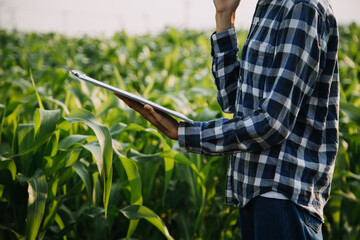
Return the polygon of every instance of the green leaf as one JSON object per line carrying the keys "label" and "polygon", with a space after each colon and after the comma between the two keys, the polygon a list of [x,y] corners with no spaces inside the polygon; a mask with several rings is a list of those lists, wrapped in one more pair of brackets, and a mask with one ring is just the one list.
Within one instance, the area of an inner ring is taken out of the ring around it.
{"label": "green leaf", "polygon": [[131,204],[142,204],[143,200],[142,195],[142,187],[140,175],[138,171],[136,163],[132,160],[120,154],[118,154],[119,159],[120,159],[123,166],[127,175],[128,180],[131,188],[131,201],[130,199]]}
{"label": "green leaf", "polygon": [[[121,154],[114,147],[114,152],[119,158],[124,168],[127,175],[127,176],[131,190],[131,195],[130,200],[131,204],[141,204],[143,203],[142,190],[142,185],[140,176],[136,163],[132,160],[126,157]],[[138,220],[131,220],[129,225],[127,234],[127,238],[130,238],[136,229],[138,224]]]}
{"label": "green leaf", "polygon": [[113,69],[116,82],[116,83],[120,89],[124,89],[124,90],[126,89],[126,85],[116,65],[114,63],[113,65]]}
{"label": "green leaf", "polygon": [[59,206],[63,203],[58,202],[60,201],[62,202],[62,199],[65,197],[63,196],[59,198],[61,199],[60,200],[56,199],[51,202],[49,206],[49,210],[47,214],[44,219],[42,227],[42,231],[46,231],[47,228],[52,224],[55,219],[55,217],[57,214],[57,213]]}
{"label": "green leaf", "polygon": [[41,98],[36,88],[35,82],[33,78],[31,69],[29,69],[30,73],[30,78],[34,88],[38,101],[40,108],[44,110],[45,109],[41,100]]}
{"label": "green leaf", "polygon": [[84,109],[74,109],[68,117],[64,118],[68,121],[72,123],[78,122],[82,122],[89,126],[94,132],[98,140],[100,147],[101,155],[97,153],[94,157],[96,161],[100,175],[104,181],[104,189],[103,200],[105,212],[105,217],[107,216],[107,212],[108,204],[110,194],[112,179],[112,163],[113,153],[112,144],[112,140],[109,129],[104,125],[99,123],[95,117],[92,113]]}
{"label": "green leaf", "polygon": [[134,149],[130,149],[128,153],[128,156],[132,159],[138,162],[154,161],[155,160],[160,159],[160,153],[148,154],[144,154],[139,152]]}
{"label": "green leaf", "polygon": [[354,193],[349,191],[345,192],[344,191],[339,189],[340,190],[336,190],[332,191],[332,194],[341,196],[342,198],[352,201],[356,202],[360,202],[359,198],[358,200],[357,198],[354,194]]}
{"label": "green leaf", "polygon": [[77,161],[72,165],[74,168],[76,172],[84,183],[87,190],[88,201],[91,203],[92,201],[92,191],[91,180],[88,172],[84,165],[79,161]]}
{"label": "green leaf", "polygon": [[34,138],[38,141],[45,142],[52,134],[56,127],[58,120],[59,122],[60,116],[60,111],[59,109],[55,110],[50,110],[36,109],[34,119]]}
{"label": "green leaf", "polygon": [[51,137],[47,145],[46,149],[47,150],[43,153],[50,156],[55,156],[58,150],[58,146],[60,134],[60,130],[55,130],[54,134]]}
{"label": "green leaf", "polygon": [[91,137],[88,135],[79,135],[75,134],[66,137],[59,142],[58,147],[59,150],[66,150],[72,146],[72,145],[80,143],[86,140],[86,138]]}
{"label": "green leaf", "polygon": [[[173,158],[167,157],[165,154],[164,156],[165,174],[165,176],[164,191],[162,200],[164,204],[167,189],[174,169],[174,162]],[[166,141],[159,132],[158,132],[154,129],[146,129],[145,131],[150,133],[158,137],[161,141],[163,149],[163,152],[167,152],[171,150],[170,146],[168,145]]]}
{"label": "green leaf", "polygon": [[3,111],[1,117],[2,115],[0,122],[0,145],[2,141],[3,126],[4,126],[6,111],[6,107],[2,104],[0,104],[0,108],[3,108]]}
{"label": "green leaf", "polygon": [[48,186],[44,174],[39,168],[31,178],[22,177],[19,182],[28,182],[28,194],[29,194],[27,211],[26,232],[26,239],[32,240],[36,239],[44,214],[46,201],[48,193]]}
{"label": "green leaf", "polygon": [[96,163],[100,174],[101,174],[101,169],[103,169],[103,165],[104,163],[102,155],[101,147],[98,141],[95,141],[82,145],[86,150],[90,151]]}
{"label": "green leaf", "polygon": [[349,178],[352,178],[358,181],[360,181],[360,175],[354,173],[350,171],[345,171],[344,173],[344,177],[345,176]]}
{"label": "green leaf", "polygon": [[46,176],[50,176],[57,171],[65,167],[66,163],[66,159],[67,153],[61,151],[56,154],[56,155],[52,157],[48,157],[46,156],[44,157],[45,163],[43,167]]}
{"label": "green leaf", "polygon": [[61,218],[57,213],[55,216],[55,220],[61,230],[64,229],[65,226]]}
{"label": "green leaf", "polygon": [[172,239],[174,238],[170,235],[168,230],[166,226],[157,214],[155,213],[150,209],[145,206],[141,205],[130,205],[119,210],[127,218],[132,220],[145,219],[153,225],[160,230],[167,239]]}
{"label": "green leaf", "polygon": [[[32,158],[30,154],[25,154],[29,148],[30,150],[34,144],[34,126],[33,122],[28,124],[19,124],[17,127],[13,145],[13,152],[15,153],[15,156],[19,155],[19,160],[15,159],[18,170],[23,174],[27,176],[29,176],[30,168],[32,160]],[[16,154],[17,153],[23,153],[21,154]]]}
{"label": "green leaf", "polygon": [[170,158],[172,158],[175,162],[183,164],[190,166],[193,171],[203,180],[205,179],[204,175],[200,172],[199,171],[194,163],[187,158],[187,157],[180,153],[174,150],[169,151],[165,152],[164,152],[160,154],[160,156]]}
{"label": "green leaf", "polygon": [[136,131],[144,131],[145,129],[145,128],[137,124],[131,123],[127,125],[123,131],[126,131],[124,130],[129,131],[131,130]]}
{"label": "green leaf", "polygon": [[125,129],[127,125],[123,123],[119,122],[121,123],[118,123],[114,125],[111,126],[110,129],[111,134],[113,138],[119,134]]}
{"label": "green leaf", "polygon": [[43,99],[47,100],[56,104],[62,107],[62,108],[66,114],[69,114],[69,111],[66,105],[62,102],[50,96],[51,97],[40,97]]}
{"label": "green leaf", "polygon": [[10,239],[25,240],[25,237],[17,233],[17,232],[10,228],[6,226],[0,224],[0,227],[1,233],[4,233],[4,231],[7,231],[13,234],[14,236],[15,237]]}
{"label": "green leaf", "polygon": [[135,219],[130,220],[130,221],[127,234],[126,239],[130,239],[130,238],[135,231],[139,222],[139,219]]}
{"label": "green leaf", "polygon": [[108,113],[109,109],[116,107],[118,103],[117,99],[114,97],[110,98],[108,98],[108,100],[104,102],[98,107],[96,109],[96,117],[100,118],[102,116]]}
{"label": "green leaf", "polygon": [[100,174],[105,173],[107,176],[110,172],[112,159],[112,141],[111,136],[109,130],[106,126],[99,123],[93,114],[88,111],[84,109],[74,109],[68,117],[65,117],[66,120],[72,123],[78,122],[82,122],[89,126],[94,132],[99,142],[101,150],[102,155],[103,163],[97,165],[102,167],[99,170]]}
{"label": "green leaf", "polygon": [[18,143],[13,145],[19,147],[13,151],[16,152],[25,152],[26,150],[31,148],[34,144],[34,137],[33,139],[34,133],[34,125],[33,123],[30,123],[26,124],[19,124],[16,131],[16,138],[18,139],[14,140]]}
{"label": "green leaf", "polygon": [[68,157],[66,161],[66,167],[70,166],[71,165],[75,162],[76,162],[79,157],[80,154],[82,150],[81,148],[77,148],[73,149],[69,154],[68,152]]}
{"label": "green leaf", "polygon": [[[35,150],[47,141],[48,141],[51,136],[56,128],[57,123],[60,118],[60,110],[50,110],[36,109],[34,119],[34,124],[19,124],[18,131],[17,129],[18,141],[19,149],[17,154],[13,157],[17,156],[21,156],[29,153]],[[33,127],[34,130],[33,135],[33,141],[27,137],[27,143],[23,144],[22,142],[25,136],[29,134]]]}
{"label": "green leaf", "polygon": [[342,102],[341,105],[340,109],[344,112],[345,112],[348,117],[358,125],[360,126],[360,108],[355,106],[354,105],[350,103],[346,103]]}
{"label": "green leaf", "polygon": [[[139,125],[135,124],[129,124],[124,130],[144,131],[153,135],[159,138],[162,144],[163,152],[167,152],[171,150],[170,146],[160,133],[154,129],[150,128],[146,129]],[[169,182],[170,182],[174,167],[174,160],[166,155],[164,155],[165,175],[164,191],[163,196],[163,202],[164,204],[165,197]]]}
{"label": "green leaf", "polygon": [[14,160],[10,159],[11,160],[0,160],[0,170],[6,170],[10,171],[12,178],[12,180],[15,180],[16,178],[16,170],[17,172],[16,166]]}

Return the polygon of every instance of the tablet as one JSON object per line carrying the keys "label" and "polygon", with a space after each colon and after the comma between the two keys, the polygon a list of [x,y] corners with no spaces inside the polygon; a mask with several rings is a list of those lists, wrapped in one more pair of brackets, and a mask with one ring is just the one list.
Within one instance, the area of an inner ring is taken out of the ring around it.
{"label": "tablet", "polygon": [[194,123],[192,122],[194,121],[188,118],[184,115],[178,112],[169,109],[159,105],[144,98],[128,92],[117,88],[113,86],[104,83],[87,76],[83,73],[79,71],[75,70],[71,70],[69,75],[79,80],[85,81],[101,87],[121,95],[145,105],[147,104],[153,107],[153,108],[168,114],[176,117],[190,123]]}

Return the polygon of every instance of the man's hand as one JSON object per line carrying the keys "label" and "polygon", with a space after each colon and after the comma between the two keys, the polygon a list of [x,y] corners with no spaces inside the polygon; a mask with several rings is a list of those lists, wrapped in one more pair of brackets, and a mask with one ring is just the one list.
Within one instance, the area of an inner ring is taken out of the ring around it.
{"label": "man's hand", "polygon": [[229,13],[235,12],[241,1],[242,0],[212,0],[214,1],[215,9],[216,7],[216,12],[231,12]]}
{"label": "man's hand", "polygon": [[235,19],[235,12],[241,1],[242,0],[213,0],[216,10],[216,32],[218,33],[234,27]]}
{"label": "man's hand", "polygon": [[115,93],[115,95],[125,102],[128,106],[138,112],[147,120],[168,137],[174,140],[178,140],[178,122],[173,118],[167,114],[156,110],[154,109],[149,105],[144,105],[140,103],[120,95]]}

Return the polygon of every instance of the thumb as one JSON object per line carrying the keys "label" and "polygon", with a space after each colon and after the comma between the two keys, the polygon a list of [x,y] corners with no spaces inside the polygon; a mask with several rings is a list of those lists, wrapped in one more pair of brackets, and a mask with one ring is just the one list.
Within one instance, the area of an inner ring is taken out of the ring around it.
{"label": "thumb", "polygon": [[150,105],[146,104],[145,106],[144,104],[144,109],[150,113],[154,113],[154,110]]}
{"label": "thumb", "polygon": [[145,107],[144,108],[148,115],[150,116],[157,121],[161,120],[158,118],[160,118],[159,113],[157,113],[153,107],[147,104],[143,106]]}

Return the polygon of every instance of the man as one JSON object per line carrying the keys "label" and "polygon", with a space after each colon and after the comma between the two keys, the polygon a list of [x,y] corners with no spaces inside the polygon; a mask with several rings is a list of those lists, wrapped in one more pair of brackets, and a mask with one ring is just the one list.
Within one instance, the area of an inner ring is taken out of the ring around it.
{"label": "man", "polygon": [[212,68],[219,102],[224,112],[234,113],[233,119],[218,119],[208,122],[180,123],[165,114],[157,112],[149,106],[143,106],[122,97],[125,102],[141,114],[168,137],[179,140],[180,146],[183,150],[196,153],[213,155],[230,154],[226,193],[227,204],[236,204],[239,208],[242,239],[322,239],[321,226],[323,219],[323,209],[329,197],[330,187],[338,145],[338,127],[339,87],[337,63],[338,37],[337,24],[328,0],[262,0],[258,1],[249,35],[243,47],[240,61],[237,56],[238,49],[234,26],[235,14],[241,0],[214,0],[216,11],[216,32],[211,37],[213,64]]}

